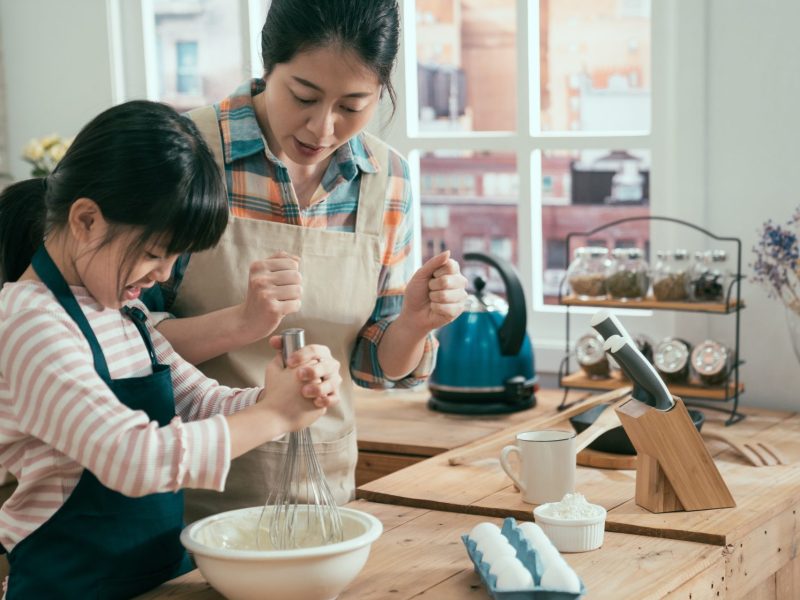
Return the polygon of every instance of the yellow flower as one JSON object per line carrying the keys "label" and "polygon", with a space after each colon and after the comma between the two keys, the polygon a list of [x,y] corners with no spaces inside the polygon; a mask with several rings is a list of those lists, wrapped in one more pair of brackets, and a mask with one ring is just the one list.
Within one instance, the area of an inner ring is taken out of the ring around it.
{"label": "yellow flower", "polygon": [[23,158],[31,162],[35,162],[41,160],[44,156],[44,148],[39,140],[35,139],[31,139],[25,147],[23,153]]}
{"label": "yellow flower", "polygon": [[44,149],[48,149],[56,144],[61,142],[61,139],[59,135],[55,133],[53,133],[40,139],[40,142]]}
{"label": "yellow flower", "polygon": [[59,162],[63,157],[67,150],[67,146],[63,143],[59,141],[49,147],[48,152],[54,164]]}

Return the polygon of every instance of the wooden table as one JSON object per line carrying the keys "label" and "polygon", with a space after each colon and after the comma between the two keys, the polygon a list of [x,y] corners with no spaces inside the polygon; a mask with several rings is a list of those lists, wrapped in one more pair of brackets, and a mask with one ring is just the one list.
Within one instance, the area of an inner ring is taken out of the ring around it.
{"label": "wooden table", "polygon": [[[356,482],[359,486],[419,462],[425,459],[471,443],[514,425],[529,420],[537,415],[553,412],[563,396],[563,391],[550,389],[537,391],[537,404],[534,408],[506,415],[490,415],[476,416],[449,414],[431,410],[427,407],[428,391],[401,391],[379,392],[357,388],[354,399],[356,413],[359,460],[356,475]],[[585,392],[576,391],[570,393],[570,401],[587,396]]]}
{"label": "wooden table", "polygon": [[[364,569],[340,596],[338,600],[408,600],[422,596],[436,600],[489,599],[459,537],[478,523],[486,520],[501,524],[499,519],[358,501],[347,506],[371,513],[384,523],[384,534],[373,544],[369,560]],[[725,550],[718,546],[682,541],[613,533],[606,533],[603,547],[597,551],[563,555],[582,579],[588,591],[586,598],[616,600],[666,598],[701,600],[719,598],[725,579]],[[208,586],[199,571],[194,571],[143,596],[139,600],[171,599],[176,600],[221,600],[221,596]]]}

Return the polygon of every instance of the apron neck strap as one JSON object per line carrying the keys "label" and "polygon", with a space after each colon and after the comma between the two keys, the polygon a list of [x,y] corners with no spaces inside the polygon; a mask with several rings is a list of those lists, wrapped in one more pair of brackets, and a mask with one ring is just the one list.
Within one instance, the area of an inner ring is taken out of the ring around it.
{"label": "apron neck strap", "polygon": [[146,325],[147,316],[139,307],[125,306],[120,311],[131,320],[139,332],[147,348],[151,361],[153,367],[158,366],[157,356],[153,345],[152,340]]}
{"label": "apron neck strap", "polygon": [[217,117],[216,110],[213,105],[208,105],[188,111],[187,115],[195,124],[205,141],[211,151],[221,175],[224,184],[227,188],[227,178],[226,174],[224,153],[221,134]]}
{"label": "apron neck strap", "polygon": [[362,173],[355,227],[355,233],[375,235],[382,237],[383,231],[384,211],[386,202],[389,179],[388,173],[389,169],[389,147],[380,140],[364,131],[363,138],[369,145],[369,149],[374,155],[379,166],[377,173]]}
{"label": "apron neck strap", "polygon": [[102,350],[83,312],[63,276],[42,243],[36,251],[32,259],[32,267],[40,279],[52,293],[68,314],[78,326],[90,346],[96,371],[106,383],[111,381],[109,370]]}

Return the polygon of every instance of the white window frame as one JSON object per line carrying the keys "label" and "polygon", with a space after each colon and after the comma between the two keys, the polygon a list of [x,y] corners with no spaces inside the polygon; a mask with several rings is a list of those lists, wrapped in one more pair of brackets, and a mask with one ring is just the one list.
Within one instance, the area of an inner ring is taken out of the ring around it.
{"label": "white window frame", "polygon": [[[415,215],[420,213],[420,154],[441,149],[466,149],[515,153],[519,172],[518,234],[519,270],[529,307],[529,327],[537,352],[537,370],[555,372],[563,355],[565,327],[564,307],[543,304],[541,293],[536,293],[537,273],[543,273],[541,218],[541,152],[549,150],[618,149],[646,149],[651,154],[650,210],[653,215],[670,215],[700,224],[705,221],[705,123],[705,47],[707,0],[658,0],[651,3],[651,50],[652,72],[650,132],[614,134],[571,132],[539,132],[538,36],[530,37],[528,31],[538,31],[539,0],[516,0],[517,44],[517,129],[513,132],[422,133],[418,132],[415,26],[415,0],[399,0],[404,25],[400,52],[393,82],[398,94],[397,110],[392,121],[378,130],[383,138],[409,159],[415,200]],[[635,330],[647,319],[650,330],[667,335],[675,329],[676,316],[663,312],[624,311],[625,320]],[[579,336],[594,309],[573,309],[573,335]],[[651,242],[651,247],[667,247],[680,242],[681,231],[670,231]],[[421,254],[421,228],[418,216],[415,223],[415,258],[419,262]],[[685,122],[697,128],[676,130],[677,122]],[[382,123],[388,122],[388,112],[383,110]],[[687,195],[679,188],[689,188]],[[587,224],[587,230],[598,224]]]}

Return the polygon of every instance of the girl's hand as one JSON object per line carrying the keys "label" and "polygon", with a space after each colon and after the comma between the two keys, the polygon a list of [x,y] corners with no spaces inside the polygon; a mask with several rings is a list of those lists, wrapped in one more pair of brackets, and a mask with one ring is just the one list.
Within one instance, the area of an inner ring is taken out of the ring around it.
{"label": "girl's hand", "polygon": [[458,263],[450,257],[450,251],[445,251],[430,259],[416,271],[407,285],[400,317],[409,326],[419,333],[424,335],[453,321],[462,313],[467,295],[466,290],[467,280],[460,272]]}
{"label": "girl's hand", "polygon": [[[299,349],[289,356],[287,368],[297,368],[297,379],[303,384],[301,392],[304,397],[314,401],[315,405],[321,408],[332,406],[340,400],[339,392],[342,381],[339,361],[333,358],[328,347],[323,345],[312,344]],[[273,336],[269,341],[271,346],[280,352],[282,345],[281,336]]]}
{"label": "girl's hand", "polygon": [[300,310],[302,291],[302,279],[299,269],[299,258],[282,251],[267,258],[253,262],[250,266],[248,280],[248,287],[245,300],[240,306],[240,317],[241,327],[256,339],[262,339],[277,328],[284,316]]}
{"label": "girl's hand", "polygon": [[[290,355],[288,367],[283,368],[281,356],[277,356],[267,364],[265,376],[265,386],[259,400],[258,405],[272,412],[283,424],[281,431],[296,431],[309,426],[326,412],[327,408],[336,404],[339,400],[339,387],[342,380],[339,374],[339,362],[332,358],[327,347],[319,345],[309,345]],[[282,341],[278,335],[270,338],[270,345],[280,351]]]}

